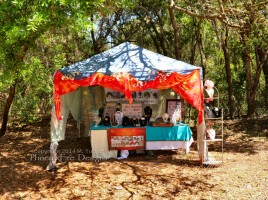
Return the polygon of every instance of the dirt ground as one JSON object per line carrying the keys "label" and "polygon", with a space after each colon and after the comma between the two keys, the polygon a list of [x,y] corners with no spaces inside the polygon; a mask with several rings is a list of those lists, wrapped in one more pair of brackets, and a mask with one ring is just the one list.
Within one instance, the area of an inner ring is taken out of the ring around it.
{"label": "dirt ground", "polygon": [[103,160],[93,160],[90,156],[90,138],[88,137],[78,139],[74,123],[69,123],[66,134],[66,140],[60,142],[58,149],[59,163],[59,170],[52,172],[46,171],[49,155],[50,138],[49,133],[49,119],[43,120],[42,122],[8,131],[6,135],[0,138],[0,199],[130,199],[229,199],[256,199],[261,200],[268,199],[268,116],[258,120],[240,120],[224,122],[224,151],[223,155],[219,146],[209,146],[212,155],[223,157],[223,164],[213,167],[200,165],[195,141],[189,154],[185,154],[183,150],[169,151],[155,151],[154,155],[140,154],[131,154],[128,159],[120,160],[115,159]]}

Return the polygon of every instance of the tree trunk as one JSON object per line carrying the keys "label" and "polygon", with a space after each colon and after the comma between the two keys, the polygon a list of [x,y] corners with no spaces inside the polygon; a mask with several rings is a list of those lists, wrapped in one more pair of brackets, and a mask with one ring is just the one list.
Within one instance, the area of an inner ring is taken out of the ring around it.
{"label": "tree trunk", "polygon": [[4,135],[5,135],[7,129],[8,117],[10,109],[11,106],[15,96],[15,91],[16,83],[14,83],[14,84],[10,86],[9,92],[9,96],[8,97],[4,108],[3,115],[2,123],[0,131],[0,137]]}
{"label": "tree trunk", "polygon": [[264,95],[265,101],[265,106],[267,111],[268,109],[268,62],[267,59],[263,67],[263,71],[265,80],[265,97]]}
{"label": "tree trunk", "polygon": [[163,54],[163,55],[168,56],[168,53],[167,52],[164,38],[163,38],[164,36],[159,33],[156,26],[155,27],[155,23],[152,22],[154,21],[150,21],[150,23],[149,28],[150,26],[153,30],[158,40],[162,50]]}
{"label": "tree trunk", "polygon": [[230,65],[231,65],[230,61],[230,57],[229,52],[227,47],[227,43],[226,42],[224,46],[222,46],[222,48],[224,53],[225,63],[225,68],[227,81],[228,87],[228,97],[229,113],[230,118],[233,119],[234,113],[234,109],[233,88],[231,68]]}
{"label": "tree trunk", "polygon": [[157,40],[156,37],[155,38],[151,30],[152,29],[148,29],[150,36],[153,41],[155,48],[156,46],[157,53],[162,54],[162,52]]}
{"label": "tree trunk", "polygon": [[214,21],[215,29],[216,33],[222,49],[224,54],[225,66],[226,77],[228,86],[228,98],[229,116],[232,120],[233,118],[234,112],[234,108],[233,91],[233,87],[232,78],[231,67],[230,56],[228,48],[228,30],[226,26],[225,29],[225,34],[221,33],[216,20]]}
{"label": "tree trunk", "polygon": [[179,33],[178,28],[175,21],[174,13],[175,5],[173,0],[171,0],[171,3],[169,7],[169,11],[171,24],[173,28],[174,34],[174,39],[175,53],[174,51],[176,59],[178,59],[179,60],[181,56],[180,56],[181,54],[179,46]]}
{"label": "tree trunk", "polygon": [[268,47],[266,50],[258,47],[256,47],[255,50],[256,58],[256,62],[259,67],[260,71],[262,69],[264,75],[265,83],[265,90],[264,97],[265,107],[267,111],[268,109],[268,58],[267,60],[268,54]]}
{"label": "tree trunk", "polygon": [[[196,50],[196,46],[197,42],[196,44],[195,34],[192,35],[191,44],[191,51],[190,60],[190,64],[195,65],[195,58]],[[196,26],[196,22],[195,18],[193,18],[194,26],[195,28]]]}
{"label": "tree trunk", "polygon": [[244,49],[243,50],[243,55],[242,53],[243,59],[246,75],[246,92],[247,110],[247,116],[250,117],[252,116],[255,110],[255,97],[253,96],[251,86],[252,88],[252,81],[251,68],[251,64],[250,49],[247,44],[247,36],[244,34],[242,34],[242,44]]}
{"label": "tree trunk", "polygon": [[243,60],[246,72],[246,96],[248,108],[247,111],[247,117],[251,117],[254,115],[256,108],[256,94],[259,84],[260,75],[263,67],[265,58],[267,58],[267,51],[264,58],[260,58],[260,56],[258,53],[258,47],[255,47],[256,63],[255,73],[253,75],[251,68],[251,63],[250,48],[247,43],[248,43],[248,39],[247,35],[242,33],[241,35],[243,47],[244,47],[243,54]]}
{"label": "tree trunk", "polygon": [[203,73],[203,79],[205,80],[206,73],[205,68],[206,70],[206,58],[204,52],[202,41],[202,34],[200,32],[201,26],[200,28],[201,22],[202,21],[199,21],[196,27],[196,31],[195,32],[197,44],[200,52],[201,58],[202,67]]}

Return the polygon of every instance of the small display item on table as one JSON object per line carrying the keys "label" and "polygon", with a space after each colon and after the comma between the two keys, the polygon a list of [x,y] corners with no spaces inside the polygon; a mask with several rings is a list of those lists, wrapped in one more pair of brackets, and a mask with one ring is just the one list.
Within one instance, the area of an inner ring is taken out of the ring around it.
{"label": "small display item on table", "polygon": [[110,117],[109,116],[105,116],[103,120],[103,125],[106,126],[110,126],[111,125],[110,121]]}
{"label": "small display item on table", "polygon": [[121,109],[117,108],[115,114],[114,113],[115,117],[115,122],[119,125],[123,124],[122,123],[123,117],[123,113],[119,110]]}

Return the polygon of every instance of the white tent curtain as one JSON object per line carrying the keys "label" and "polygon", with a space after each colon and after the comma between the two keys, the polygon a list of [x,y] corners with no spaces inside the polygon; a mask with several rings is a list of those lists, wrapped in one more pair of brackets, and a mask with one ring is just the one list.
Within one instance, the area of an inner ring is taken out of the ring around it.
{"label": "white tent curtain", "polygon": [[204,116],[203,114],[203,119],[201,123],[199,124],[197,124],[197,145],[199,157],[201,162],[206,161],[208,157],[207,152],[208,152],[207,145],[203,140],[204,140],[205,128],[205,123]]}
{"label": "white tent curtain", "polygon": [[61,108],[62,120],[57,120],[54,104],[52,108],[51,123],[51,135],[50,156],[50,162],[48,166],[47,165],[47,170],[52,170],[58,167],[56,167],[57,157],[57,152],[58,142],[65,139],[65,136],[66,124],[70,111],[73,117],[77,122],[79,132],[80,134],[80,124],[82,116],[81,111],[81,87],[73,92],[63,95],[61,95]]}
{"label": "white tent curtain", "polygon": [[51,142],[57,142],[65,139],[65,137],[66,123],[70,112],[75,120],[77,121],[78,125],[78,130],[80,130],[80,126],[79,125],[81,121],[82,117],[81,108],[81,93],[82,89],[80,88],[73,92],[65,94],[66,95],[61,95],[61,108],[62,120],[58,120],[56,116],[55,109],[54,105],[52,110],[51,125]]}
{"label": "white tent curtain", "polygon": [[[198,153],[200,161],[201,162],[203,162],[207,160],[208,158],[208,149],[207,144],[205,141],[204,143],[205,133],[206,126],[204,116],[204,112],[203,110],[202,121],[199,125],[199,123],[197,123],[197,145]],[[201,82],[202,92],[204,87],[202,83],[203,83],[203,79]],[[198,122],[198,119],[197,120]]]}

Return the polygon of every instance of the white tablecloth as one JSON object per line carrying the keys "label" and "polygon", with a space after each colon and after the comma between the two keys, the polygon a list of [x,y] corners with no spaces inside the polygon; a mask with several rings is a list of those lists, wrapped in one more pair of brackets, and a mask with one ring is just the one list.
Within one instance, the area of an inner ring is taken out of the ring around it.
{"label": "white tablecloth", "polygon": [[117,150],[113,150],[109,151],[108,141],[107,136],[107,130],[91,130],[91,140],[92,154],[92,158],[100,158],[104,159],[113,158],[117,158]]}
{"label": "white tablecloth", "polygon": [[185,149],[185,150],[187,154],[190,150],[190,147],[193,142],[194,141],[192,137],[191,137],[190,141],[147,141],[146,144],[146,150],[164,150],[181,149]]}

